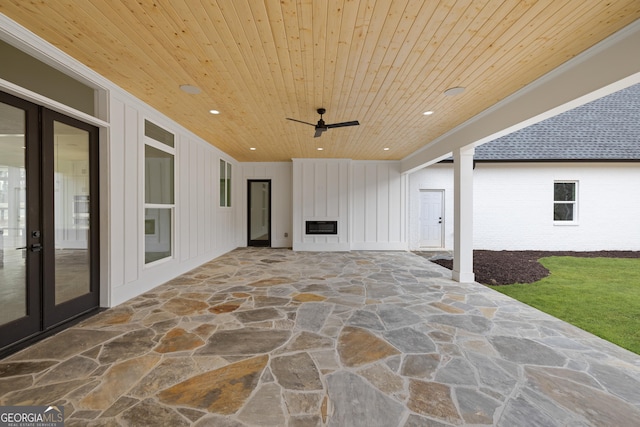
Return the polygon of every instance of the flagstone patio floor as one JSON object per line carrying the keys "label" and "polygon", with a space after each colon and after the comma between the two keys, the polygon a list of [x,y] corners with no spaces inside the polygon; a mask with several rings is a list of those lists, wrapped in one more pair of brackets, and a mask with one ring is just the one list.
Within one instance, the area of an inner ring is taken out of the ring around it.
{"label": "flagstone patio floor", "polygon": [[63,405],[67,426],[383,426],[485,426],[637,426],[640,421],[640,357],[481,285],[454,283],[449,271],[414,254],[403,252],[310,253],[279,249],[239,248],[124,304],[108,310],[0,361],[0,405]]}

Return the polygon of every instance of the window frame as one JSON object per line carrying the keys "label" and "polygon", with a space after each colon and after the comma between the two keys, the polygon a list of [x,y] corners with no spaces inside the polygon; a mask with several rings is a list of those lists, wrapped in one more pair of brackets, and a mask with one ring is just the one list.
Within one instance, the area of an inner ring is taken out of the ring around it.
{"label": "window frame", "polygon": [[[159,125],[155,122],[146,118],[143,120],[142,131],[143,140],[142,151],[142,200],[143,204],[140,229],[143,241],[141,259],[143,268],[147,268],[173,260],[176,256],[175,249],[176,225],[176,201],[178,196],[176,191],[177,165],[176,155],[177,153],[177,141],[176,134]],[[147,202],[146,174],[147,170],[146,159],[146,146],[148,146],[173,156],[173,170],[172,185],[173,203],[151,203]],[[147,262],[147,237],[153,237],[157,236],[160,225],[157,218],[147,218],[147,214],[149,210],[168,210],[170,217],[169,223],[170,229],[170,255]],[[161,129],[169,134],[173,135],[173,146],[146,135],[146,126],[147,122],[153,126]],[[153,219],[154,221],[155,234],[147,234],[147,221]]]}
{"label": "window frame", "polygon": [[232,164],[228,161],[224,159],[220,158],[218,163],[219,167],[218,180],[219,178],[219,189],[218,193],[219,201],[219,208],[232,208]]}
{"label": "window frame", "polygon": [[[578,225],[578,220],[579,182],[576,180],[554,180],[553,193],[553,225]],[[555,188],[556,184],[574,184],[574,194],[573,200],[569,201],[565,200],[556,200],[555,195]],[[555,209],[557,204],[570,205],[572,206],[573,219],[569,220],[563,220],[555,219]]]}

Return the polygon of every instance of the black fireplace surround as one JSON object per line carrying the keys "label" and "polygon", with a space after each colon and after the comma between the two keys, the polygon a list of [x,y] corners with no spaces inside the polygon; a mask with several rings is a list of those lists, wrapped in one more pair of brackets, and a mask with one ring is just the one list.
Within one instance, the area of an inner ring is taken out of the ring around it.
{"label": "black fireplace surround", "polygon": [[337,226],[338,221],[306,221],[305,224],[306,235],[338,235]]}

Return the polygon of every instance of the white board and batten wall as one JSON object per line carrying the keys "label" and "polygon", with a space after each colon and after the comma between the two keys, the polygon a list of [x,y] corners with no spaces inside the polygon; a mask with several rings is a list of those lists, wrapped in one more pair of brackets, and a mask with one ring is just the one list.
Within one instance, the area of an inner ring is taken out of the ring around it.
{"label": "white board and batten wall", "polygon": [[[293,159],[293,250],[306,251],[392,250],[406,250],[404,207],[406,186],[405,181],[406,177],[400,174],[400,162],[388,161],[355,161],[348,159]],[[306,234],[305,221],[338,221],[337,235],[316,235]]]}
{"label": "white board and batten wall", "polygon": [[407,250],[405,227],[406,223],[405,210],[406,194],[406,175],[400,174],[400,163],[392,161],[352,161],[351,166],[351,181],[352,185],[351,198],[352,202],[351,221],[351,250]]}
{"label": "white board and batten wall", "polygon": [[[108,180],[109,202],[102,220],[109,220],[109,283],[110,297],[109,306],[114,306],[151,289],[243,244],[240,240],[242,223],[239,219],[241,204],[237,202],[230,207],[219,207],[219,164],[222,159],[232,164],[234,174],[240,178],[240,168],[238,163],[224,153],[129,95],[112,89],[110,101],[110,119],[109,138],[101,142],[109,144],[109,173]],[[150,121],[175,135],[175,203],[173,223],[173,256],[169,259],[145,265],[144,252],[144,120]],[[239,180],[232,177],[232,200],[240,200],[241,190]]]}
{"label": "white board and batten wall", "polygon": [[[640,164],[632,162],[568,162],[528,163],[477,163],[473,173],[474,185],[474,233],[473,240],[475,249],[498,250],[594,251],[605,250],[640,250]],[[420,245],[420,190],[442,190],[444,194],[444,249],[452,250],[453,246],[453,168],[451,164],[436,164],[413,173],[409,178],[409,249],[414,250],[436,249]],[[577,220],[572,224],[553,222],[553,190],[555,181],[577,182]]]}

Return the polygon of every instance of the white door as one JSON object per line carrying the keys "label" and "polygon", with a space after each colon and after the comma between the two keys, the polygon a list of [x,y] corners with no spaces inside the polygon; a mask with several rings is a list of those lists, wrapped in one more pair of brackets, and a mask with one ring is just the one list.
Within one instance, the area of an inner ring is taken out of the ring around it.
{"label": "white door", "polygon": [[424,247],[443,248],[443,243],[444,215],[443,210],[444,190],[420,190],[420,247]]}

